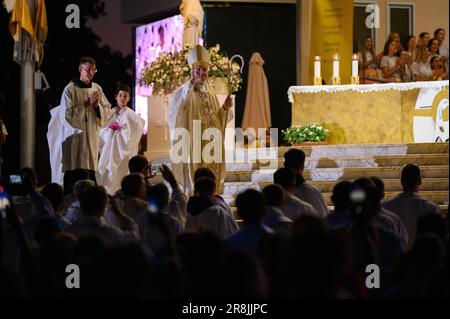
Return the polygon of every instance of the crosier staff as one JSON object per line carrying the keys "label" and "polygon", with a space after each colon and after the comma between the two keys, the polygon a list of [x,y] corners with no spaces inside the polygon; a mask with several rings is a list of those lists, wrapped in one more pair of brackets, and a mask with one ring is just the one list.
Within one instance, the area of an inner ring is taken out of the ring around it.
{"label": "crosier staff", "polygon": [[[240,65],[239,73],[243,74],[242,73],[244,66],[244,58],[240,55],[235,55],[231,57],[229,61],[229,70],[230,68],[229,79],[228,88],[229,94],[227,98],[228,98],[231,96],[232,92],[232,78],[234,73],[232,68],[233,62],[234,59],[239,58],[241,62],[241,67]],[[226,111],[226,112],[223,125],[224,133],[226,128],[229,110],[228,108]]]}

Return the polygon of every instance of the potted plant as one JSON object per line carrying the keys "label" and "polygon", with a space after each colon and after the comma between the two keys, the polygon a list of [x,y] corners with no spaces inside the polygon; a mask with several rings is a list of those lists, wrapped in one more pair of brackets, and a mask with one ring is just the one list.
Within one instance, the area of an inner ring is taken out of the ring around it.
{"label": "potted plant", "polygon": [[[154,95],[168,95],[172,93],[184,83],[190,79],[190,75],[191,69],[186,57],[191,49],[187,48],[183,50],[167,53],[161,52],[157,59],[151,63],[146,63],[140,74],[139,84],[145,86],[152,86]],[[231,86],[230,83],[230,60],[225,52],[220,51],[220,47],[218,44],[208,49],[211,61],[211,67],[208,74],[210,83],[216,91],[217,94],[227,94],[236,92],[241,88],[242,82],[242,77],[239,71],[240,67],[237,63],[233,63],[231,67],[233,71],[231,74]]]}
{"label": "potted plant", "polygon": [[308,123],[301,126],[293,126],[287,129],[282,131],[282,133],[284,140],[292,145],[296,146],[303,145],[322,145],[327,143],[325,141],[329,135],[329,130],[323,127],[323,125],[315,123]]}

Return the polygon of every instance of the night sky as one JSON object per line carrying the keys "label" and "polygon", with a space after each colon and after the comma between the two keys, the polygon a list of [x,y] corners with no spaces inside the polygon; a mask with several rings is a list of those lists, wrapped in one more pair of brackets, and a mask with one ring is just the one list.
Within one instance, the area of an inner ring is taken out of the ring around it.
{"label": "night sky", "polygon": [[124,55],[131,54],[132,50],[132,24],[122,24],[120,18],[121,0],[105,0],[105,10],[107,15],[102,17],[97,20],[89,20],[87,25],[92,28],[97,35],[102,39],[101,45],[107,44],[114,50],[121,51]]}

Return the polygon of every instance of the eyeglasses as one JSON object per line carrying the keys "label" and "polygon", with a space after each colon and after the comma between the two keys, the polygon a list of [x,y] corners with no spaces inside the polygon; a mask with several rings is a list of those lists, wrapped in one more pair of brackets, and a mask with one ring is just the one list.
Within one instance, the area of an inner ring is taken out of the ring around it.
{"label": "eyeglasses", "polygon": [[83,67],[84,70],[89,73],[94,73],[94,74],[98,72],[98,69],[91,69]]}

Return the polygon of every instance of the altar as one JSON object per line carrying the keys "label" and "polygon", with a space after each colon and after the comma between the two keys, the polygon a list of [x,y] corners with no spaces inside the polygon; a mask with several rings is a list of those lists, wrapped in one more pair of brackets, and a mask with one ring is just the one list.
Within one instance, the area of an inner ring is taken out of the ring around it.
{"label": "altar", "polygon": [[292,104],[292,126],[301,125],[312,122],[321,124],[331,132],[327,142],[331,144],[375,144],[398,143],[419,143],[445,141],[449,139],[449,81],[431,82],[397,83],[362,85],[314,86],[296,86],[290,87],[288,92],[289,100]]}

